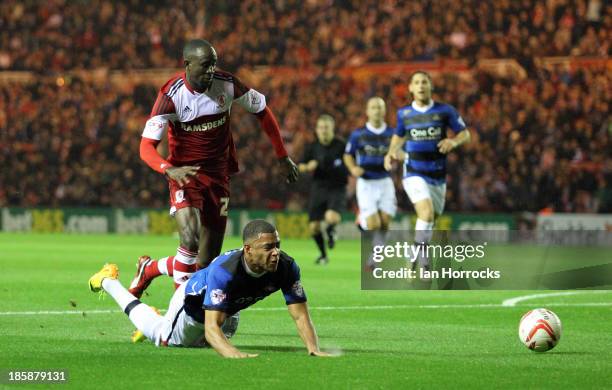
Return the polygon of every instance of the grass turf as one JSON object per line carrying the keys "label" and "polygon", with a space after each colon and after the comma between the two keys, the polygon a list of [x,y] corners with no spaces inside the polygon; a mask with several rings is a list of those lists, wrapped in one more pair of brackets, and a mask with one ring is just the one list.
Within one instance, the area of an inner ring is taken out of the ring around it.
{"label": "grass turf", "polygon": [[[325,267],[314,266],[314,243],[301,240],[284,240],[283,248],[297,260],[302,269],[302,279],[323,349],[341,352],[342,356],[331,359],[309,358],[287,312],[281,295],[277,293],[242,313],[240,327],[232,342],[242,350],[261,354],[257,359],[224,360],[208,349],[155,348],[150,342],[134,345],[129,340],[133,326],[109,296],[103,301],[87,290],[87,279],[106,261],[116,262],[122,270],[120,279],[126,286],[133,276],[135,260],[145,252],[157,258],[173,254],[176,238],[149,236],[0,234],[0,369],[69,369],[69,381],[65,386],[76,388],[168,388],[173,387],[192,388],[213,385],[246,388],[426,388],[433,387],[456,388],[604,388],[612,384],[612,306],[608,306],[612,292],[541,298],[520,303],[517,307],[482,306],[478,304],[500,304],[504,299],[531,293],[511,291],[360,291],[359,241],[341,241],[331,254],[331,263]],[[550,352],[538,355],[526,349],[517,338],[518,320],[527,309],[546,305],[560,316],[565,329],[560,344]],[[164,309],[172,293],[171,280],[160,278],[153,283],[143,301]],[[58,311],[62,314],[6,314],[25,311]],[[238,246],[238,239],[227,239],[225,250]],[[110,313],[96,313],[91,310],[114,310]]]}

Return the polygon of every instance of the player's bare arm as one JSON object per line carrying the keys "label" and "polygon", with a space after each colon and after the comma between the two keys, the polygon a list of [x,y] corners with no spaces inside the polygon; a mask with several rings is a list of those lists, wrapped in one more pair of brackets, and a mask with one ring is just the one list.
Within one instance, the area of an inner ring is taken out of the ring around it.
{"label": "player's bare arm", "polygon": [[405,158],[405,153],[401,149],[405,142],[406,142],[407,136],[401,137],[395,134],[392,137],[388,151],[384,159],[384,166],[387,171],[389,171],[392,169],[394,161],[403,161]]}
{"label": "player's bare arm", "polygon": [[318,162],[315,160],[311,160],[306,163],[299,163],[298,168],[300,173],[307,173],[314,172],[318,166]]}
{"label": "player's bare arm", "polygon": [[446,154],[458,147],[466,143],[469,143],[471,139],[471,135],[468,129],[465,129],[460,132],[453,138],[446,138],[440,141],[437,145],[439,150],[441,154]]}
{"label": "player's bare arm", "polygon": [[189,183],[189,177],[193,177],[197,175],[197,171],[199,170],[200,166],[182,166],[180,167],[170,167],[166,168],[164,172],[166,176],[170,179],[175,181],[181,187]]}
{"label": "player's bare arm", "polygon": [[290,157],[287,156],[279,159],[279,163],[281,164],[281,169],[286,179],[286,183],[293,183],[297,181],[299,176],[300,171],[297,166]]}
{"label": "player's bare arm", "polygon": [[345,165],[351,174],[355,177],[361,177],[364,173],[364,169],[356,164],[355,158],[350,154],[345,153],[343,157],[343,160]]}
{"label": "player's bare arm", "polygon": [[306,347],[309,355],[314,356],[324,357],[333,356],[328,353],[320,351],[318,343],[318,338],[313,324],[310,317],[306,303],[295,303],[287,306],[290,314],[295,322],[298,332]]}
{"label": "player's bare arm", "polygon": [[223,357],[230,358],[247,358],[256,357],[259,355],[255,354],[243,353],[231,344],[221,329],[221,326],[226,319],[226,315],[224,312],[212,310],[205,310],[205,336],[206,340],[211,346],[217,352]]}

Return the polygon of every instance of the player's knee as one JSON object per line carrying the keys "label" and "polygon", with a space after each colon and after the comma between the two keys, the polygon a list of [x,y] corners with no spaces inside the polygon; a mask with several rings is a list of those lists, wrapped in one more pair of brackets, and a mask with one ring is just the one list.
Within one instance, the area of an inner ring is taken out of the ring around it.
{"label": "player's knee", "polygon": [[366,219],[367,229],[370,230],[377,230],[381,228],[381,222],[378,216],[379,215],[375,215],[371,216]]}
{"label": "player's knee", "polygon": [[390,217],[386,217],[382,216],[380,222],[380,230],[384,230],[385,231],[389,230],[390,222]]}
{"label": "player's knee", "polygon": [[418,212],[417,214],[417,218],[424,221],[429,222],[433,222],[434,220],[434,215],[433,211],[424,210],[426,211]]}
{"label": "player's knee", "polygon": [[340,223],[341,219],[341,217],[339,213],[335,211],[331,210],[328,210],[325,215],[325,222],[329,224],[336,224]]}
{"label": "player's knee", "polygon": [[419,207],[415,207],[417,218],[423,220],[423,221],[432,222],[434,221],[434,212],[433,205],[429,202],[422,202],[422,203],[417,206]]}
{"label": "player's knee", "polygon": [[309,225],[309,230],[311,235],[315,235],[320,233],[321,231],[321,227],[319,222],[310,222]]}

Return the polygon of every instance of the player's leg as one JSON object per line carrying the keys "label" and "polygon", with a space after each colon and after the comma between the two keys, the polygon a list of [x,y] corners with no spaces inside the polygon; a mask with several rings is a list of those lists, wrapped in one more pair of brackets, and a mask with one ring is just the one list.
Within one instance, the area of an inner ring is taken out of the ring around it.
{"label": "player's leg", "polygon": [[380,228],[380,217],[378,211],[378,205],[379,195],[376,187],[371,181],[360,178],[358,178],[356,188],[356,197],[359,210],[360,224],[361,228],[364,230],[372,231]]}
{"label": "player's leg", "polygon": [[[371,244],[372,248],[381,245],[380,238],[378,234],[381,223],[380,216],[378,212],[377,212],[364,218],[361,218],[360,225],[363,231],[362,237],[367,237],[371,238]],[[374,260],[374,252],[372,251],[369,256],[366,265],[366,269],[373,269],[377,263]],[[384,245],[384,241],[382,244]]]}
{"label": "player's leg", "polygon": [[189,278],[196,270],[197,257],[199,246],[199,239],[201,232],[201,214],[199,209],[195,207],[187,207],[177,210],[175,217],[177,222],[180,244],[174,257],[173,268],[173,279],[177,287],[189,279]]}
{"label": "player's leg", "polygon": [[421,251],[418,257],[419,265],[425,268],[429,268],[429,258],[425,252],[427,246],[431,240],[433,235],[434,217],[434,208],[432,198],[428,198],[419,201],[414,204],[414,207],[417,215],[417,219],[415,225],[415,234],[414,239],[416,244],[421,246]]}
{"label": "player's leg", "polygon": [[182,188],[173,182],[169,183],[171,209],[170,214],[176,218],[180,242],[175,255],[156,260],[150,260],[147,255],[141,257],[137,265],[137,273],[128,291],[139,298],[152,280],[161,275],[167,275],[172,277],[176,287],[188,279],[191,274],[195,272],[201,226],[200,210],[203,203],[202,189],[204,185],[199,176]]}
{"label": "player's leg", "polygon": [[312,189],[310,194],[308,210],[309,224],[308,226],[311,236],[319,250],[319,255],[315,262],[318,264],[325,264],[328,262],[325,242],[321,228],[321,222],[324,218],[326,206],[325,199],[322,195],[322,191],[318,191],[317,189]]}
{"label": "player's leg", "polygon": [[379,194],[377,201],[378,214],[380,222],[378,229],[374,232],[374,242],[378,245],[385,245],[387,241],[388,232],[391,221],[395,215],[397,210],[397,202],[395,194],[395,187],[392,178],[386,178],[379,181],[377,191]]}
{"label": "player's leg", "polygon": [[334,248],[337,237],[335,228],[341,221],[341,211],[343,210],[346,203],[346,194],[344,189],[331,191],[327,195],[326,203],[327,207],[324,217],[327,225],[326,232],[328,239],[328,245],[330,249]]}
{"label": "player's leg", "polygon": [[207,267],[213,259],[217,257],[221,253],[225,232],[226,231],[219,231],[213,230],[209,227],[203,225],[200,238],[200,246],[197,265],[199,269]]}
{"label": "player's leg", "polygon": [[[429,268],[429,261],[428,257],[424,255],[425,250],[433,235],[434,217],[434,207],[429,187],[427,183],[422,177],[416,176],[411,176],[403,180],[403,185],[406,192],[414,207],[417,217],[415,228],[415,244],[421,245],[418,258],[419,265],[425,268]],[[418,259],[410,259],[414,261]]]}
{"label": "player's leg", "polygon": [[198,261],[198,268],[205,268],[215,258],[221,253],[227,222],[229,204],[230,198],[228,178],[215,178],[207,177],[206,185],[203,189],[204,196],[201,215],[201,222],[202,228],[200,238]]}
{"label": "player's leg", "polygon": [[132,281],[128,290],[132,294],[137,297],[140,298],[144,292],[155,278],[162,275],[173,277],[173,270],[174,256],[170,256],[155,260],[146,255],[143,255],[138,259],[136,275]]}
{"label": "player's leg", "polygon": [[431,196],[434,214],[434,219],[441,215],[442,215],[445,206],[446,184],[442,184],[438,185],[429,185],[429,189]]}
{"label": "player's leg", "polygon": [[377,200],[370,181],[358,177],[356,185],[356,196],[359,213],[359,224],[362,229],[370,231],[371,230],[378,229],[380,222],[377,206]]}
{"label": "player's leg", "polygon": [[310,220],[308,225],[311,236],[315,242],[316,245],[319,251],[319,255],[314,263],[318,264],[325,264],[328,262],[326,249],[325,242],[322,231],[321,226],[321,220]]}
{"label": "player's leg", "polygon": [[165,346],[184,346],[186,347],[193,346],[204,338],[204,325],[193,320],[184,310],[185,294],[185,289],[188,283],[182,283],[176,290],[169,303],[167,312],[166,312],[158,343]]}
{"label": "player's leg", "polygon": [[341,222],[341,214],[337,211],[332,209],[328,209],[325,213],[324,218],[327,226],[326,229],[326,234],[328,238],[328,245],[330,249],[333,249],[337,240],[336,226]]}
{"label": "player's leg", "polygon": [[176,287],[185,282],[196,270],[196,260],[198,251],[199,237],[201,229],[200,216],[200,212],[197,208],[191,207],[185,207],[176,211],[175,216],[177,223],[180,243],[175,255],[156,260],[152,260],[147,256],[142,256],[139,260],[137,267],[137,273],[131,284],[129,289],[130,293],[137,297],[141,297],[144,291],[155,278],[161,275],[167,275],[173,277]]}
{"label": "player's leg", "polygon": [[379,211],[380,226],[380,230],[385,232],[389,231],[391,220],[392,222],[393,216],[383,211]]}
{"label": "player's leg", "polygon": [[363,230],[374,231],[379,230],[381,227],[381,220],[380,216],[378,212],[375,213],[368,216],[367,216],[361,226],[365,229]]}
{"label": "player's leg", "polygon": [[143,332],[145,336],[155,342],[159,339],[160,333],[163,326],[164,318],[160,315],[152,308],[141,302],[124,287],[118,280],[118,267],[113,264],[107,264],[97,273],[92,276],[89,281],[90,289],[94,292],[103,290],[112,297],[136,327]]}

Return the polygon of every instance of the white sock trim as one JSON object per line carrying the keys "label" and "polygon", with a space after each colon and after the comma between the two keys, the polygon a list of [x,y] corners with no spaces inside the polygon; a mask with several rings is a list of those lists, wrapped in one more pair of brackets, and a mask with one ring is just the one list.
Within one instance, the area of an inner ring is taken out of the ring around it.
{"label": "white sock trim", "polygon": [[164,275],[168,275],[168,271],[167,264],[168,257],[164,257],[166,258],[159,259],[157,262],[159,272]]}
{"label": "white sock trim", "polygon": [[415,226],[415,242],[420,243],[429,243],[431,240],[433,234],[433,230],[434,222],[428,222],[417,218]]}

